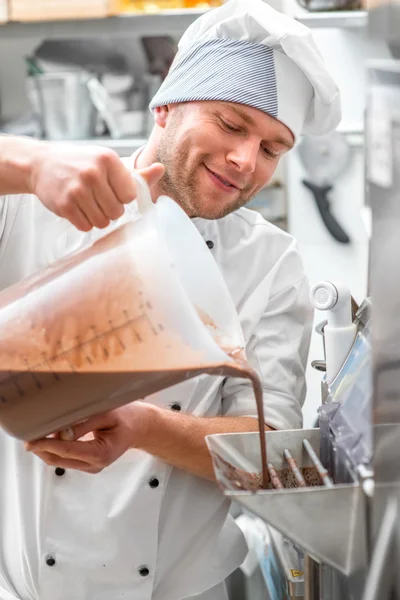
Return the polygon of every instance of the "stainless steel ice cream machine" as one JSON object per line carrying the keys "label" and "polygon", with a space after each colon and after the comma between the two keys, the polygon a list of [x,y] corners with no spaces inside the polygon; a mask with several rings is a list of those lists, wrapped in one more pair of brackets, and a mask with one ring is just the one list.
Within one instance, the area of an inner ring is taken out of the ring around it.
{"label": "stainless steel ice cream machine", "polygon": [[287,600],[291,598],[310,600],[400,600],[400,61],[389,60],[371,63],[368,67],[368,92],[366,122],[366,210],[370,212],[372,225],[370,245],[368,296],[359,307],[352,300],[350,290],[340,282],[319,282],[312,289],[311,299],[316,309],[325,311],[318,329],[324,340],[324,356],[313,365],[322,372],[321,402],[313,429],[266,432],[268,469],[270,477],[267,489],[260,489],[261,460],[258,433],[213,435],[207,439],[219,485],[227,497],[235,501],[246,511],[262,520],[270,530],[270,545],[265,563],[273,585],[269,589],[271,600]]}
{"label": "stainless steel ice cream machine", "polygon": [[[371,405],[371,307],[368,298],[359,309],[353,323],[350,310],[350,323],[354,332],[350,350],[339,373],[329,385],[324,377],[323,385],[323,402],[319,410],[317,427],[307,430],[273,431],[266,433],[268,469],[270,474],[269,489],[260,489],[258,474],[261,470],[260,443],[257,433],[219,435],[209,436],[208,441],[219,483],[227,496],[263,520],[272,528],[277,559],[282,565],[285,561],[282,555],[286,554],[287,594],[275,597],[341,600],[360,599],[368,562],[366,517],[373,487],[371,463],[370,411]],[[317,291],[322,297],[324,288],[334,284],[322,281]],[[321,331],[330,326],[326,322]]]}

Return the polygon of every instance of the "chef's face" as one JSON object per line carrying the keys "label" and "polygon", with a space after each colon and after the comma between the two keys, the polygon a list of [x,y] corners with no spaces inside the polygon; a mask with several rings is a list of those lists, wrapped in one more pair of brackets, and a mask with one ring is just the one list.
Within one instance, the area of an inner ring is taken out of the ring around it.
{"label": "chef's face", "polygon": [[155,114],[156,122],[161,128],[157,160],[165,165],[165,175],[160,184],[162,193],[169,195],[192,217],[196,216],[208,219],[221,218],[249,202],[270,180],[282,155],[290,149],[294,142],[293,134],[285,125],[260,110],[239,104],[219,101],[204,101],[178,104],[159,108]]}

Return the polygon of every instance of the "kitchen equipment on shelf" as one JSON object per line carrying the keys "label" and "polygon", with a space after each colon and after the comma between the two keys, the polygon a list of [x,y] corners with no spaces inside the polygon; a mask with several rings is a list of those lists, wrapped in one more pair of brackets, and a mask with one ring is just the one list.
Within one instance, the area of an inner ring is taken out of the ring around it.
{"label": "kitchen equipment on shelf", "polygon": [[343,10],[347,11],[354,10],[358,10],[363,9],[362,0],[297,0],[300,6],[305,9],[311,12],[330,11],[338,11]]}
{"label": "kitchen equipment on shelf", "polygon": [[102,117],[109,131],[111,138],[120,138],[122,134],[121,133],[117,118],[113,111],[111,100],[107,90],[101,82],[96,77],[91,77],[87,82],[87,86],[89,91],[90,97],[93,104],[97,110],[99,115]]}
{"label": "kitchen equipment on shelf", "polygon": [[28,78],[29,94],[35,105],[34,108],[40,121],[43,137],[50,140],[62,140],[87,139],[95,136],[98,113],[93,103],[91,93],[87,84],[92,80],[93,75],[84,71],[72,71],[60,73],[36,73]]}

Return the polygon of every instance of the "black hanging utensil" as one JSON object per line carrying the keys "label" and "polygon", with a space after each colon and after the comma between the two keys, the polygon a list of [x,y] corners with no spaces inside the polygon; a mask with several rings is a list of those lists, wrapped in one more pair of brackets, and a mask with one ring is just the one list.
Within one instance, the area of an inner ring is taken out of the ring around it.
{"label": "black hanging utensil", "polygon": [[331,212],[330,207],[330,203],[328,197],[328,193],[334,188],[330,185],[320,186],[307,180],[303,180],[302,183],[306,187],[313,193],[321,217],[326,227],[332,236],[339,242],[345,244],[350,243],[350,239],[346,232],[343,229]]}

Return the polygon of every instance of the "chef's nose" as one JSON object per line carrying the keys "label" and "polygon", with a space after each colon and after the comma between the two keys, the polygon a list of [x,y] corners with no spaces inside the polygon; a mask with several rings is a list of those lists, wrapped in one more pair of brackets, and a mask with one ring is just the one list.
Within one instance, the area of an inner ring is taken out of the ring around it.
{"label": "chef's nose", "polygon": [[237,141],[237,144],[227,153],[227,161],[235,166],[236,169],[242,173],[250,174],[255,171],[258,154],[260,146],[258,141],[249,139],[245,140],[242,139]]}

